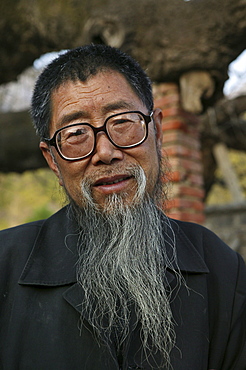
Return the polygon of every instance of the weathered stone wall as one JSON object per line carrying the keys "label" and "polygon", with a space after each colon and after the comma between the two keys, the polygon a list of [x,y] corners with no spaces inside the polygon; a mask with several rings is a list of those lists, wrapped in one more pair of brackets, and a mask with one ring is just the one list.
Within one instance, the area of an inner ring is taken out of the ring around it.
{"label": "weathered stone wall", "polygon": [[244,258],[246,261],[246,201],[239,204],[232,204],[216,206],[210,206],[205,209],[206,219],[204,225],[214,232],[233,249],[239,252]]}

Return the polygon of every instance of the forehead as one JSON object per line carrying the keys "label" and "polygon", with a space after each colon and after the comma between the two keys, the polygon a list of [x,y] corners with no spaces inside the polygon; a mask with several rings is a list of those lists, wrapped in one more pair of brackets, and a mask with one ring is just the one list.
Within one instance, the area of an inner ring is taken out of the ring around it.
{"label": "forehead", "polygon": [[52,93],[51,98],[51,106],[53,115],[58,113],[59,110],[72,109],[81,104],[83,104],[85,108],[96,107],[103,107],[111,104],[114,110],[114,103],[121,101],[123,106],[119,106],[119,109],[124,108],[134,108],[136,104],[144,106],[142,102],[132,87],[124,76],[118,72],[110,70],[102,71],[91,77],[84,82],[79,80],[73,81],[70,80],[66,81],[55,89]]}

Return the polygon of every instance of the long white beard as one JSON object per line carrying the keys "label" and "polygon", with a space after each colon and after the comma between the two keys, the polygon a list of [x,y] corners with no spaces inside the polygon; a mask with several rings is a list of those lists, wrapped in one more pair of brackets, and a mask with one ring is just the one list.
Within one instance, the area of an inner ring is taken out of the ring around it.
{"label": "long white beard", "polygon": [[[79,246],[79,258],[77,266],[77,279],[85,293],[85,297],[82,309],[86,311],[96,336],[110,347],[113,341],[118,351],[128,335],[131,312],[134,306],[136,314],[136,321],[141,323],[141,335],[143,354],[160,352],[162,357],[162,365],[168,367],[170,360],[170,353],[175,344],[175,335],[170,304],[171,289],[168,284],[166,273],[167,268],[174,270],[180,284],[182,278],[177,269],[177,264],[175,250],[175,239],[168,218],[164,218],[166,233],[163,233],[163,218],[161,222],[160,212],[151,199],[145,193],[145,175],[141,168],[134,169],[136,178],[139,185],[134,199],[131,205],[125,205],[121,195],[115,194],[109,196],[103,211],[98,212],[98,207],[94,203],[88,187],[83,186],[83,194],[87,201],[87,205],[83,210],[71,203],[80,227]],[[168,256],[166,252],[167,244],[173,255]]]}

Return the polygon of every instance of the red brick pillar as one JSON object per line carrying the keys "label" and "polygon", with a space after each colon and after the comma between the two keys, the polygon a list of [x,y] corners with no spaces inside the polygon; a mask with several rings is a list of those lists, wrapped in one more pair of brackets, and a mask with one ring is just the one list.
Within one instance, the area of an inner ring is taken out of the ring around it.
{"label": "red brick pillar", "polygon": [[178,86],[173,83],[162,83],[154,86],[155,107],[162,108],[163,118],[162,126],[163,132],[163,142],[162,155],[167,156],[170,164],[170,179],[172,184],[168,202],[165,205],[165,211],[171,217],[179,220],[203,223],[204,219],[204,207],[203,198],[204,194],[202,166],[198,125],[198,120],[196,116],[183,110],[180,101],[180,95]]}

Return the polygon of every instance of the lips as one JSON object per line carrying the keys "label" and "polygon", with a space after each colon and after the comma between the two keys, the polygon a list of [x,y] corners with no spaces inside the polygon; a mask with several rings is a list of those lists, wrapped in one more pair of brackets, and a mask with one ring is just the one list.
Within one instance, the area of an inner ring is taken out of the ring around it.
{"label": "lips", "polygon": [[118,176],[114,176],[106,178],[102,178],[98,180],[94,183],[94,186],[102,186],[113,185],[129,179],[133,176],[125,175],[116,175]]}

